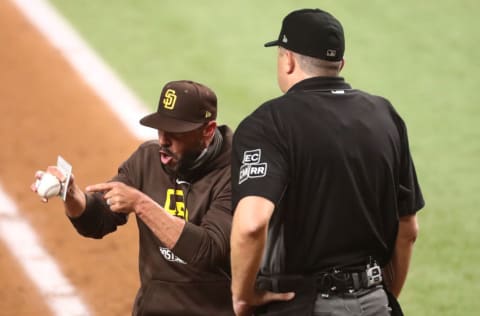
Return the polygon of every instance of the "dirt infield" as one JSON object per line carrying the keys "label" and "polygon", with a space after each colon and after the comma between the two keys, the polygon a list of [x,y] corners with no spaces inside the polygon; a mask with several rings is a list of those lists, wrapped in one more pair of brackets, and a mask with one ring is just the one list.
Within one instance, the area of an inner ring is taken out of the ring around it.
{"label": "dirt infield", "polygon": [[[31,225],[38,235],[42,245],[57,262],[62,272],[75,288],[94,315],[129,315],[134,296],[139,284],[137,263],[138,239],[135,218],[131,218],[128,224],[101,240],[86,239],[77,234],[65,216],[62,205],[58,200],[43,205],[29,189],[35,171],[55,162],[59,153],[72,163],[77,181],[81,187],[106,180],[115,174],[117,166],[134,150],[139,143],[63,59],[33,27],[9,1],[0,1],[0,116],[1,120],[0,135],[2,151],[0,157],[0,181],[5,191],[16,203],[20,213]],[[52,315],[43,295],[38,291],[0,239],[0,315]]]}

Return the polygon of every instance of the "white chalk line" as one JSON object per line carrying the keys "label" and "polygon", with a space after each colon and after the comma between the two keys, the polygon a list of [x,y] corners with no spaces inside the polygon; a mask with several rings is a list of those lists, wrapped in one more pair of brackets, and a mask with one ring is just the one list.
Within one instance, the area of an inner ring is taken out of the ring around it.
{"label": "white chalk line", "polygon": [[152,129],[139,124],[139,120],[148,113],[145,106],[140,100],[118,77],[114,72],[95,52],[81,37],[77,31],[64,19],[48,1],[42,0],[12,0],[21,10],[30,21],[50,42],[53,46],[59,50],[70,64],[85,81],[103,100],[134,136],[141,139],[147,139],[156,138],[156,131]]}
{"label": "white chalk line", "polygon": [[[154,130],[139,125],[138,120],[148,112],[142,103],[81,38],[78,34],[47,0],[11,0],[40,32],[46,37],[55,48],[59,50],[72,67],[112,110],[132,134],[141,139],[148,139],[156,137]],[[22,216],[14,202],[4,191],[0,185],[0,237],[20,263],[23,268],[45,298],[53,313],[57,316],[81,316],[92,315],[87,306],[79,296],[76,290],[62,273],[55,261],[41,245],[34,230]]]}
{"label": "white chalk line", "polygon": [[0,237],[5,243],[7,247],[20,263],[26,273],[46,299],[49,306],[57,316],[71,316],[76,315],[80,316],[91,315],[88,309],[76,292],[74,288],[70,283],[63,275],[55,261],[44,249],[41,245],[35,232],[27,221],[23,219],[14,202],[5,194],[3,189],[0,184]]}

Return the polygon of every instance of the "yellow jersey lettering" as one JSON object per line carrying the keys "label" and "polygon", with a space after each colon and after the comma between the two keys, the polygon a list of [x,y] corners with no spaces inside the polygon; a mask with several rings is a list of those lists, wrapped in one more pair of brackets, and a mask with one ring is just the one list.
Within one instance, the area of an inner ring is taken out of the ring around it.
{"label": "yellow jersey lettering", "polygon": [[181,190],[167,189],[166,199],[164,207],[165,210],[172,215],[182,218],[188,222],[188,211],[185,207],[184,196],[184,192]]}

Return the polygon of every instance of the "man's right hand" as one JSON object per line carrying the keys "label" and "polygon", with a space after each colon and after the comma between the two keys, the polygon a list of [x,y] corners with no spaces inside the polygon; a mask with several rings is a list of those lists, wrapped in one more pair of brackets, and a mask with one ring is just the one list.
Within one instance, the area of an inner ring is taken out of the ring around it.
{"label": "man's right hand", "polygon": [[[48,166],[46,170],[47,171],[38,170],[36,171],[35,176],[35,182],[31,184],[30,189],[35,193],[37,193],[37,185],[38,181],[40,181],[44,175],[44,174],[48,173],[54,176],[62,183],[65,181],[65,175],[55,166]],[[41,201],[45,203],[49,201],[47,197],[43,197],[42,196]],[[71,179],[70,184],[72,181]]]}

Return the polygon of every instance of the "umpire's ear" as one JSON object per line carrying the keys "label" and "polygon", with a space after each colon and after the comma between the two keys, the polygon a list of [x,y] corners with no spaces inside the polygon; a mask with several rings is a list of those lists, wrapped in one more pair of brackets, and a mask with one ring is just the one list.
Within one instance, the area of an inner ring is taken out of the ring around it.
{"label": "umpire's ear", "polygon": [[338,73],[339,72],[343,69],[343,68],[345,64],[345,60],[346,59],[342,58],[341,63],[339,67]]}
{"label": "umpire's ear", "polygon": [[286,57],[285,60],[285,67],[286,73],[290,75],[291,74],[297,69],[295,68],[299,66],[298,65],[294,56],[293,52],[289,50],[285,50]]}

